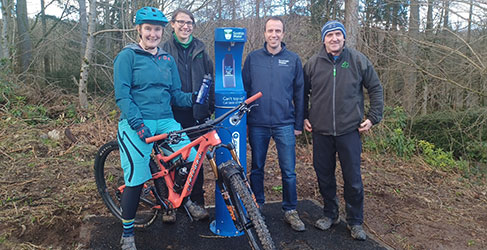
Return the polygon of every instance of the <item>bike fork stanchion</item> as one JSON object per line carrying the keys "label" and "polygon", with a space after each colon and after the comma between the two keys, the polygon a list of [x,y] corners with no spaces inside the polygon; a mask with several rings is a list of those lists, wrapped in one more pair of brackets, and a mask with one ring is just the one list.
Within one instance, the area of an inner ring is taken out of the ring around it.
{"label": "bike fork stanchion", "polygon": [[[218,117],[222,115],[231,108],[235,107],[247,98],[244,90],[241,74],[243,49],[246,41],[246,28],[215,28],[215,116]],[[234,225],[217,184],[215,187],[215,220],[210,223],[210,230],[214,233],[221,236],[238,236],[243,235],[243,232],[239,232]],[[228,143],[232,142],[234,144],[242,165],[246,170],[246,118],[244,117],[238,125],[230,124],[227,118],[223,123],[223,126],[229,129],[220,129],[218,133],[223,143]],[[232,159],[230,153],[225,148],[219,148],[216,152],[216,161],[217,165]]]}

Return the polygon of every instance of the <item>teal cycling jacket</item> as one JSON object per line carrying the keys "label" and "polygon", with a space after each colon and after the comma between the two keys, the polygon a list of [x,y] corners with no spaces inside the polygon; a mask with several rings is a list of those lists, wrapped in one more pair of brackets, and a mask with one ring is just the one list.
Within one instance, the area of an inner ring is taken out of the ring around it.
{"label": "teal cycling jacket", "polygon": [[137,44],[130,44],[125,47],[117,56],[114,63],[114,85],[116,102],[121,111],[121,115],[120,119],[127,119],[130,126],[134,128],[141,125],[143,119],[154,120],[166,118],[173,118],[171,104],[176,106],[185,107],[192,107],[192,94],[182,92],[180,78],[174,58],[161,48],[155,56],[145,51]]}

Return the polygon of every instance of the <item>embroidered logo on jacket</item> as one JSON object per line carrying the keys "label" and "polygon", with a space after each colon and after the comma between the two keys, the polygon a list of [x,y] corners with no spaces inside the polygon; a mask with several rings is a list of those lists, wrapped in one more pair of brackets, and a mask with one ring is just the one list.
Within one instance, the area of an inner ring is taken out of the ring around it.
{"label": "embroidered logo on jacket", "polygon": [[349,66],[349,63],[346,61],[342,63],[341,66],[343,68],[349,68],[350,64]]}
{"label": "embroidered logo on jacket", "polygon": [[289,64],[289,60],[279,59],[278,62],[279,66],[288,66]]}

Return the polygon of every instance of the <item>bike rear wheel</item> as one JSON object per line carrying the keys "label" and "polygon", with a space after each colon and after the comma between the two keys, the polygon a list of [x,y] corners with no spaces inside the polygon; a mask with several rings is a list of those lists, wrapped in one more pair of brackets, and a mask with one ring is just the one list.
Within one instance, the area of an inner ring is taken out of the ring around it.
{"label": "bike rear wheel", "polygon": [[[111,141],[100,148],[96,154],[94,168],[97,188],[105,204],[116,218],[122,220],[121,198],[122,196],[123,190],[118,189],[124,185],[123,171],[120,165],[120,155],[118,141]],[[134,223],[134,227],[146,227],[153,223],[157,216],[159,210],[154,208],[155,202],[150,182],[146,182],[141,193],[141,200],[138,207]]]}
{"label": "bike rear wheel", "polygon": [[[230,189],[230,196],[236,210],[237,219],[241,224],[249,241],[249,243],[253,249],[261,249],[272,250],[276,249],[269,231],[252,195],[252,192],[250,188],[246,183],[240,174],[235,174],[229,177]],[[256,233],[257,237],[254,237]],[[233,164],[238,164],[234,162]]]}

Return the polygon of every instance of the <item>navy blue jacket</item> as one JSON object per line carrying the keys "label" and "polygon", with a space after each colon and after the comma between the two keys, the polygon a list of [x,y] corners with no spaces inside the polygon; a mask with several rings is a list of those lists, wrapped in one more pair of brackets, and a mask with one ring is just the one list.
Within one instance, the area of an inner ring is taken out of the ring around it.
{"label": "navy blue jacket", "polygon": [[263,48],[252,52],[248,55],[245,61],[242,74],[243,82],[245,90],[249,96],[261,91],[263,96],[254,102],[260,106],[254,108],[248,115],[247,124],[253,126],[276,127],[293,124],[295,130],[302,131],[303,127],[304,89],[304,81],[301,61],[298,55],[286,49],[285,43],[281,43],[282,49],[279,53],[274,55],[268,52],[265,43]]}

